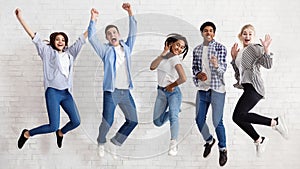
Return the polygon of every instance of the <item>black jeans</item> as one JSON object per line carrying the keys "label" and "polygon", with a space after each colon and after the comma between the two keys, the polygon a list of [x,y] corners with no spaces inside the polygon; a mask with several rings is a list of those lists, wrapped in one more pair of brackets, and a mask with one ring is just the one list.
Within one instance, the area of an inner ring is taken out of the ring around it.
{"label": "black jeans", "polygon": [[257,124],[269,126],[271,125],[271,120],[273,119],[266,117],[262,116],[255,113],[250,113],[249,111],[264,97],[259,94],[258,94],[254,88],[251,84],[245,83],[247,84],[242,84],[244,91],[237,103],[232,118],[235,123],[243,130],[255,141],[260,137],[253,127],[252,124]]}

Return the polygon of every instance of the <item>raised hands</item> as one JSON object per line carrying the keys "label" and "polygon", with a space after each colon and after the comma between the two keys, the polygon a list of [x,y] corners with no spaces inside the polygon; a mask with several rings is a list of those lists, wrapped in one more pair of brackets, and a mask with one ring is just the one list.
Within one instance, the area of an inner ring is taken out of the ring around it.
{"label": "raised hands", "polygon": [[24,29],[31,38],[35,37],[34,36],[34,33],[26,23],[22,17],[22,13],[20,9],[18,7],[15,11],[16,16],[18,20],[23,27]]}
{"label": "raised hands", "polygon": [[170,51],[170,46],[172,46],[166,43],[164,47],[164,49],[161,55],[164,56]]}
{"label": "raised hands", "polygon": [[231,51],[232,60],[235,60],[240,49],[238,47],[238,43],[236,43],[232,46]]}
{"label": "raised hands", "polygon": [[272,40],[269,34],[266,34],[265,36],[265,40],[260,39],[260,41],[264,48],[266,54],[270,54],[269,49],[270,43],[271,45]]}
{"label": "raised hands", "polygon": [[92,8],[91,11],[91,20],[96,21],[98,16],[99,16],[99,11],[94,8]]}
{"label": "raised hands", "polygon": [[122,8],[128,12],[129,16],[132,16],[133,15],[131,7],[132,6],[128,3],[123,3],[122,6]]}

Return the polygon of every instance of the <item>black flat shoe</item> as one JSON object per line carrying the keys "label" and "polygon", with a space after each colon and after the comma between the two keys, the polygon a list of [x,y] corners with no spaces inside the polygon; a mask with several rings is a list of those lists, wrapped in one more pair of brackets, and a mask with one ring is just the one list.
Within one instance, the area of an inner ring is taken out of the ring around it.
{"label": "black flat shoe", "polygon": [[212,142],[213,143],[207,143],[204,145],[205,149],[203,155],[204,158],[208,157],[208,156],[210,153],[212,148],[216,141],[213,137]]}
{"label": "black flat shoe", "polygon": [[62,144],[63,136],[59,136],[58,132],[59,130],[56,131],[57,143],[57,145],[60,149],[62,146]]}
{"label": "black flat shoe", "polygon": [[224,151],[219,151],[220,153],[219,160],[219,164],[220,166],[224,166],[226,164],[227,160],[227,150],[222,150]]}
{"label": "black flat shoe", "polygon": [[24,136],[24,133],[29,130],[25,129],[24,129],[21,134],[18,140],[18,148],[21,149],[25,143],[25,142],[29,139]]}

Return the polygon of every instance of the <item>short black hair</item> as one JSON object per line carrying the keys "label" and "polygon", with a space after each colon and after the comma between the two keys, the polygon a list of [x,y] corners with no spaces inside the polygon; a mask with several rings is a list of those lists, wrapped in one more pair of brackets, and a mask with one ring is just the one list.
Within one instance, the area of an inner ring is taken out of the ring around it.
{"label": "short black hair", "polygon": [[211,26],[213,29],[215,34],[216,30],[216,27],[214,23],[209,21],[208,21],[204,23],[203,23],[200,28],[200,31],[203,32],[204,28],[207,26]]}

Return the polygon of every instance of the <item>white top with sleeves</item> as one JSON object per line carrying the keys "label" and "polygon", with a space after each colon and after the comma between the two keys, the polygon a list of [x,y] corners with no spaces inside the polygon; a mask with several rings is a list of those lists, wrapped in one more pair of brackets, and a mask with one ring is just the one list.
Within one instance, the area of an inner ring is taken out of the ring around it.
{"label": "white top with sleeves", "polygon": [[162,87],[165,87],[174,82],[179,78],[177,77],[179,77],[175,67],[177,64],[181,64],[181,63],[180,59],[178,55],[176,55],[172,57],[167,59],[163,59],[160,63],[157,68],[158,81],[158,85]]}

